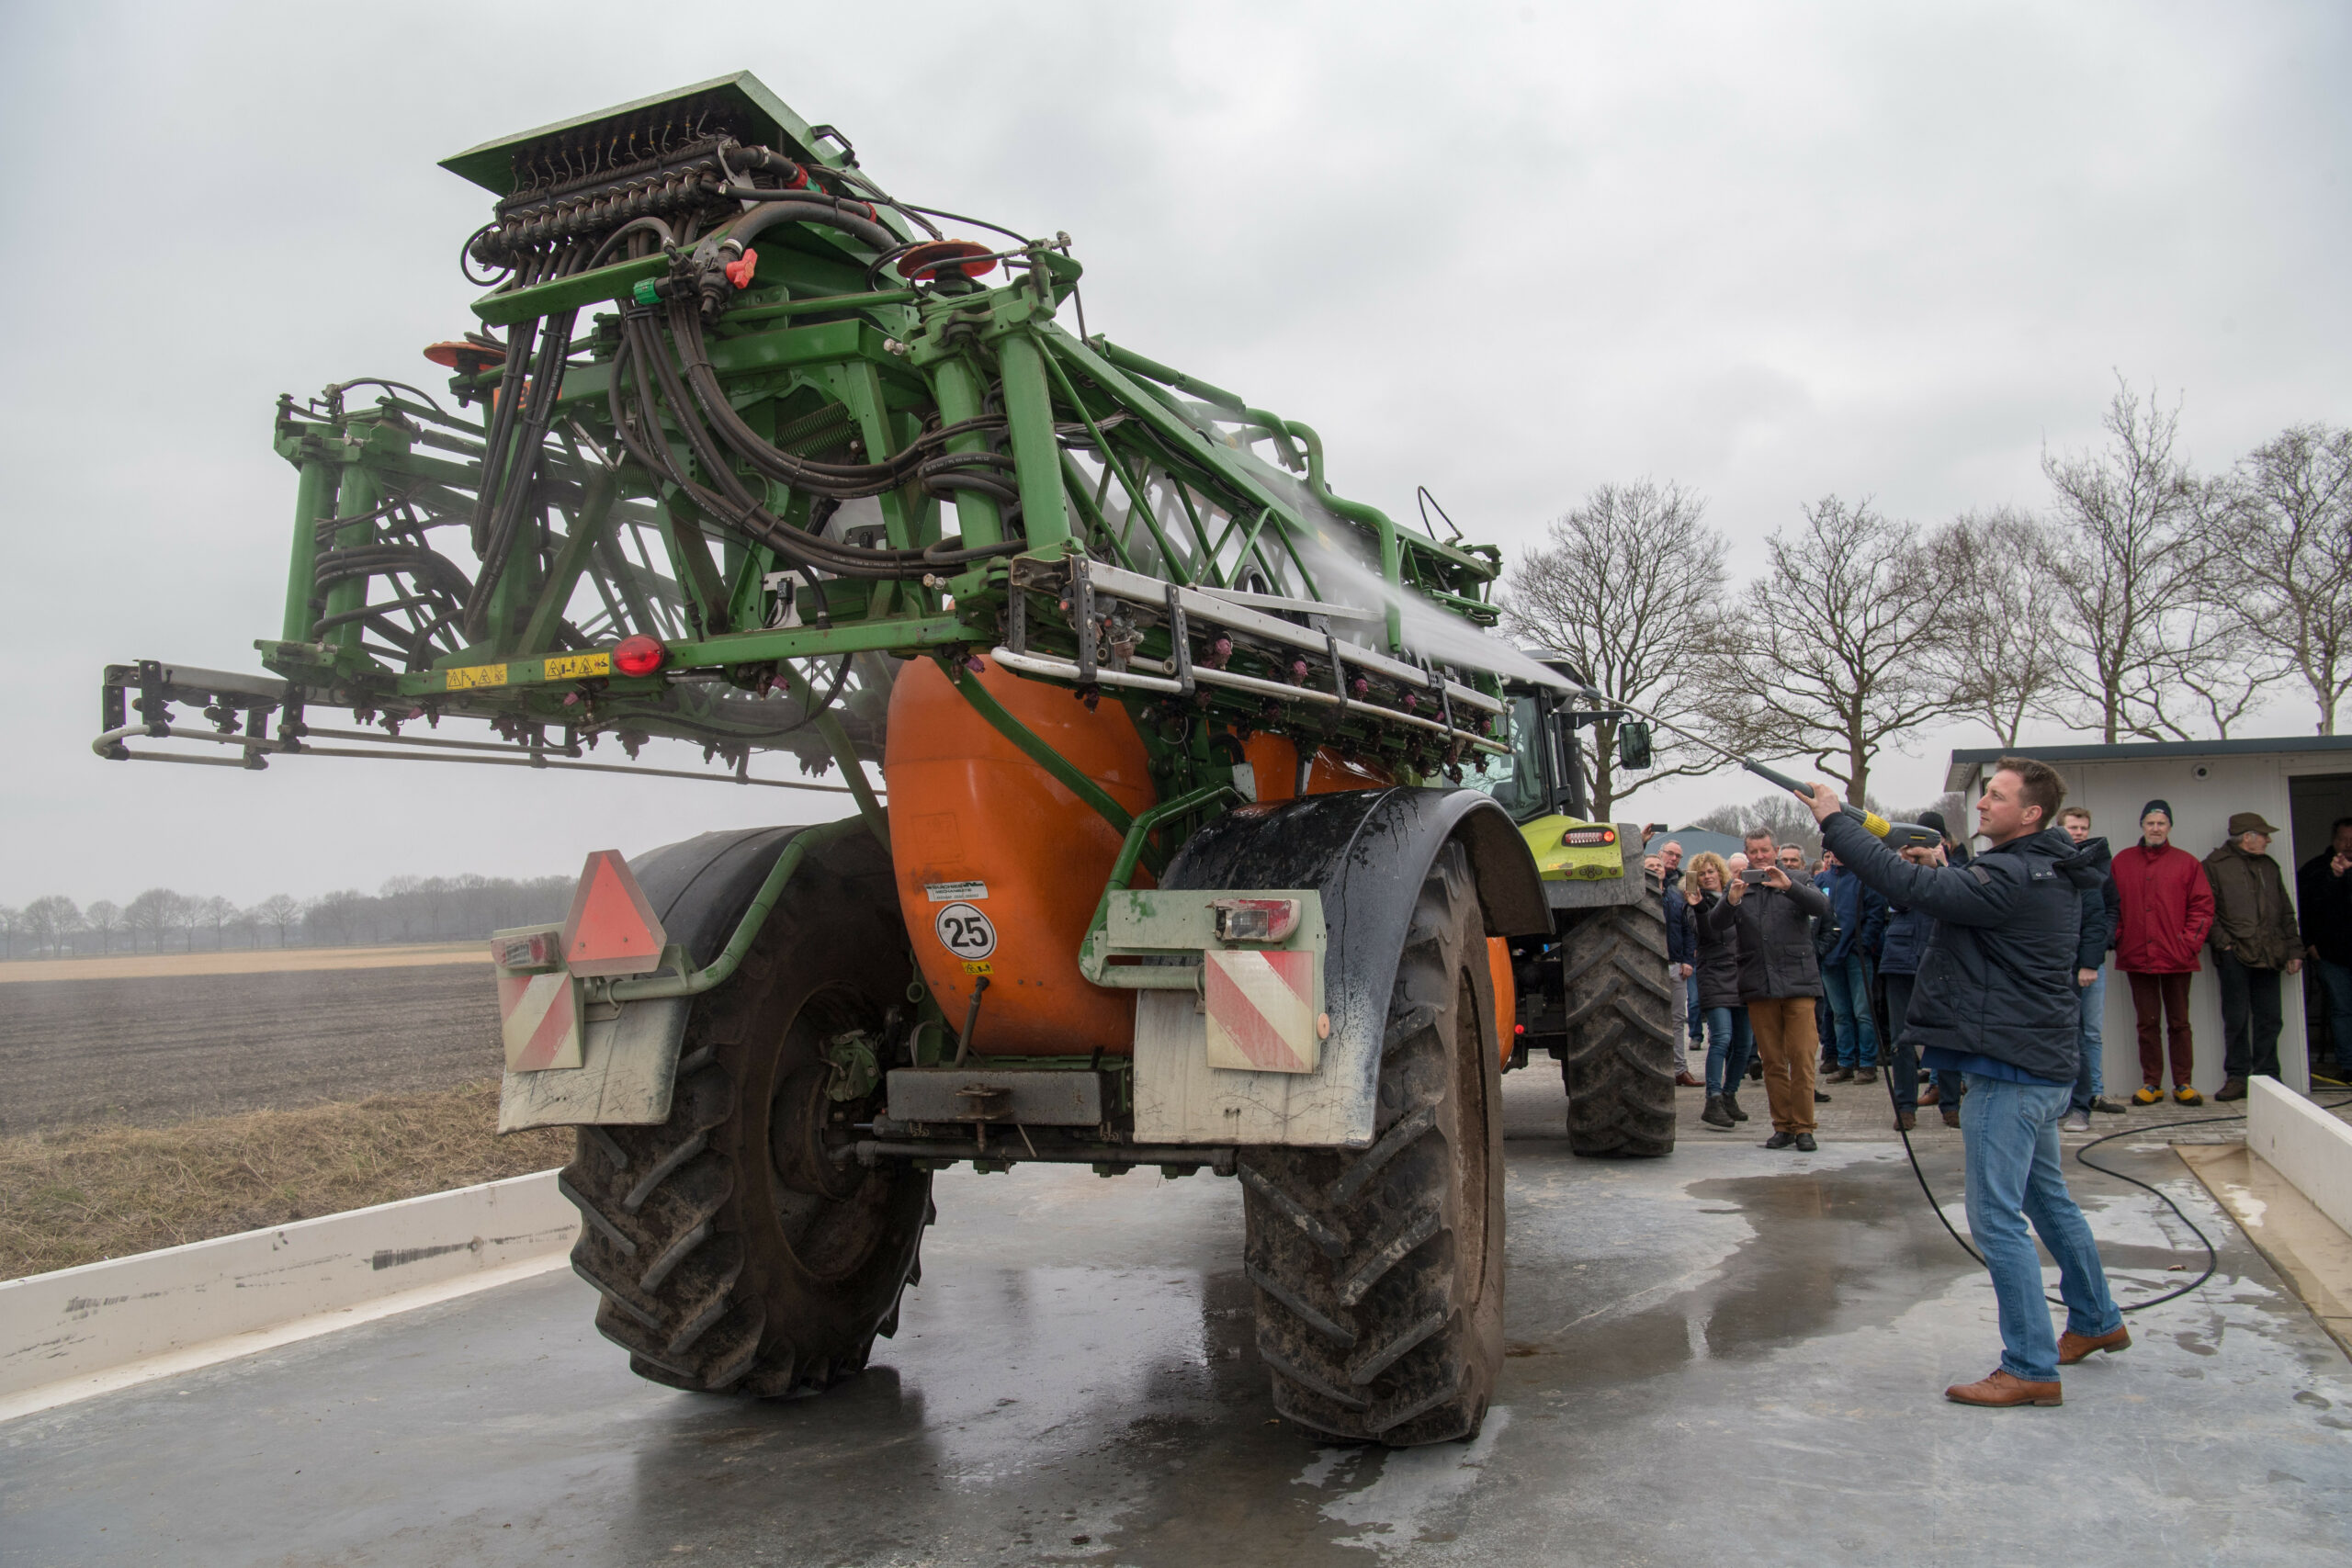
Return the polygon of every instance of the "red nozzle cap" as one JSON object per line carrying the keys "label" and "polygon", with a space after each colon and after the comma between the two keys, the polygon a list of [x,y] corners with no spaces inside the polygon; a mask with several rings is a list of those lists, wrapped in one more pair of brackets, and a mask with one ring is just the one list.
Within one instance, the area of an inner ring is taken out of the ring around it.
{"label": "red nozzle cap", "polygon": [[726,264],[723,270],[729,282],[739,290],[751,286],[758,260],[756,250],[747,249],[738,260]]}
{"label": "red nozzle cap", "polygon": [[622,674],[629,676],[645,676],[656,672],[667,659],[667,649],[663,644],[651,637],[638,635],[625,639],[615,648],[612,657],[614,667]]}

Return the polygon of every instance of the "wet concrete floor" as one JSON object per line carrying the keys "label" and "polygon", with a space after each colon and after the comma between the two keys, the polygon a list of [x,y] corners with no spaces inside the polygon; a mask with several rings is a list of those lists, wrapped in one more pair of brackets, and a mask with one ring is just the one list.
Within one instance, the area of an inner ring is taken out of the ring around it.
{"label": "wet concrete floor", "polygon": [[[867,1374],[826,1396],[768,1404],[684,1395],[638,1382],[590,1326],[591,1292],[563,1272],[0,1426],[0,1562],[405,1563],[1178,1564],[1338,1563],[2340,1564],[2352,1558],[2352,1366],[2167,1150],[2108,1145],[2113,1162],[2164,1186],[2221,1245],[2221,1272],[2198,1294],[2133,1317],[2135,1348],[2070,1371],[2064,1409],[1984,1412],[1947,1404],[1942,1386],[1989,1371],[1998,1356],[1990,1290],[1935,1223],[1895,1143],[1833,1142],[1811,1156],[1761,1150],[1762,1122],[1652,1163],[1574,1161],[1555,1136],[1557,1078],[1510,1077],[1510,1356],[1486,1429],[1475,1441],[1402,1452],[1327,1446],[1274,1417],[1252,1346],[1234,1183],[1035,1169],[942,1177],[922,1285]],[[2179,1222],[2123,1184],[2078,1171],[2075,1180],[2127,1302],[2191,1279],[2203,1256]],[[1930,1178],[1958,1217],[1958,1138],[1922,1142]]]}

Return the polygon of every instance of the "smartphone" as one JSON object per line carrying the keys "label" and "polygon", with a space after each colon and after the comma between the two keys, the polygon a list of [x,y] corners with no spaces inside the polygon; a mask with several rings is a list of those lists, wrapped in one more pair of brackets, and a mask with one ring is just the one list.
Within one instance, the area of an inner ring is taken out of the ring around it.
{"label": "smartphone", "polygon": [[1773,868],[1751,868],[1745,869],[1738,874],[1742,881],[1751,885],[1759,885],[1765,883],[1770,874]]}

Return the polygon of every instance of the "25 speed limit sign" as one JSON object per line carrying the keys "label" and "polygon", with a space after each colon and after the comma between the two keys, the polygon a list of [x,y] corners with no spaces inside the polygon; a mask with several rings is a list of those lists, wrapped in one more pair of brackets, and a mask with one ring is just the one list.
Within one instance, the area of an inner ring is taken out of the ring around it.
{"label": "25 speed limit sign", "polygon": [[938,911],[934,919],[934,930],[939,940],[949,952],[961,960],[975,961],[988,958],[997,946],[997,935],[991,923],[981,910],[970,903],[958,902],[946,905]]}

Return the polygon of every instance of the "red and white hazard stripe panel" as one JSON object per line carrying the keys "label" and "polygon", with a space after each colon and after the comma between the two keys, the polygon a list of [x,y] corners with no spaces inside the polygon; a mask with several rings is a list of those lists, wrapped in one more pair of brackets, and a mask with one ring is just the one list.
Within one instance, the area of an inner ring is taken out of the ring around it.
{"label": "red and white hazard stripe panel", "polygon": [[1205,954],[1204,987],[1207,1063],[1212,1068],[1305,1074],[1316,1070],[1318,1038],[1314,995],[1316,954],[1308,951],[1209,950]]}
{"label": "red and white hazard stripe panel", "polygon": [[576,987],[571,976],[560,971],[526,976],[501,974],[498,982],[506,1070],[513,1072],[579,1067],[582,1065],[582,1038]]}

